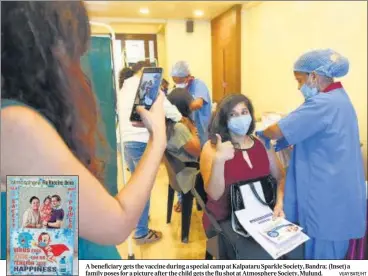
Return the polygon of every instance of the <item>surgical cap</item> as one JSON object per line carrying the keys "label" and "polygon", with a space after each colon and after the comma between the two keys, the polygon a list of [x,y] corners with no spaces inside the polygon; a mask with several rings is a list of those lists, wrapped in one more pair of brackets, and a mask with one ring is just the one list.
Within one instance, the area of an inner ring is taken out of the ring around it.
{"label": "surgical cap", "polygon": [[187,62],[183,61],[179,61],[172,67],[171,76],[174,77],[186,77],[190,75],[189,66]]}
{"label": "surgical cap", "polygon": [[338,53],[330,49],[325,49],[321,50],[316,50],[308,52],[303,55],[298,59],[294,65],[294,72],[301,72],[310,73],[314,72],[319,75],[332,78],[336,78],[345,76],[349,70],[349,61]]}

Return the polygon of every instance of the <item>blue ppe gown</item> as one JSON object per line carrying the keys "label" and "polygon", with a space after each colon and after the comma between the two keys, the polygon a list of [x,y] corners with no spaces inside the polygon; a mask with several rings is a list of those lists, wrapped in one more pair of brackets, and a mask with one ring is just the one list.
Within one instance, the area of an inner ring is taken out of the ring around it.
{"label": "blue ppe gown", "polygon": [[193,119],[197,128],[200,140],[202,148],[204,144],[208,139],[208,126],[210,121],[212,109],[212,104],[208,89],[205,83],[198,79],[194,79],[189,86],[188,89],[190,93],[194,99],[203,98],[203,107],[193,112],[195,117]]}
{"label": "blue ppe gown", "polygon": [[347,252],[350,239],[355,239],[363,237],[366,227],[366,190],[364,176],[362,153],[361,154],[357,115],[349,98],[339,82],[333,90],[326,93],[320,93],[309,99],[297,109],[286,117],[279,121],[278,125],[287,141],[294,146],[286,179],[284,205],[287,219],[300,224],[311,239],[305,243],[305,259],[344,259]]}

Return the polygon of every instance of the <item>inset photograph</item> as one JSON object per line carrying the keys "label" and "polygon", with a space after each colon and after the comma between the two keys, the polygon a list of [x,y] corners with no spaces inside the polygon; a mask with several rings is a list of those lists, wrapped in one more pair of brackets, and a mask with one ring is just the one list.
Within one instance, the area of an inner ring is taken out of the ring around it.
{"label": "inset photograph", "polygon": [[73,264],[77,262],[77,245],[78,237],[77,228],[78,198],[77,190],[78,176],[7,176],[8,236],[8,259],[7,266],[9,275],[77,275],[78,266]]}

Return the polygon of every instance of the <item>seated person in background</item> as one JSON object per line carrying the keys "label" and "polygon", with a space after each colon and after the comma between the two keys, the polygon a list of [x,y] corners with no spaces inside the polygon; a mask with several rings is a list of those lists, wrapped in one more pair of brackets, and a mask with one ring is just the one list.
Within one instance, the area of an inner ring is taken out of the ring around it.
{"label": "seated person in background", "polygon": [[133,76],[134,75],[134,71],[130,68],[128,67],[126,67],[122,69],[119,74],[119,89],[121,89],[125,80]]}
{"label": "seated person in background", "polygon": [[201,142],[201,148],[204,144],[208,139],[208,127],[211,116],[211,106],[212,104],[210,96],[209,90],[206,84],[201,80],[192,76],[189,68],[189,64],[184,61],[179,61],[175,63],[172,69],[171,74],[173,80],[176,88],[185,88],[194,99],[192,102],[190,107],[193,112],[193,119],[198,130],[199,135]]}
{"label": "seated person in background", "polygon": [[[230,190],[231,184],[240,181],[244,181],[270,175],[270,174],[278,180],[277,202],[273,212],[275,216],[283,217],[283,195],[285,174],[273,150],[267,151],[263,143],[252,135],[255,128],[254,110],[251,101],[244,95],[239,94],[227,96],[219,105],[213,117],[209,128],[210,140],[204,145],[200,159],[200,169],[204,182],[204,187],[208,197],[206,207],[220,224],[229,241],[220,237],[219,245],[220,259],[273,259],[253,238],[246,238],[234,232],[231,225]],[[203,222],[207,237],[211,239],[216,233],[210,223],[209,219],[204,213]]]}
{"label": "seated person in background", "polygon": [[161,84],[161,89],[165,94],[166,96],[168,93],[169,83],[166,79],[162,79]]}
{"label": "seated person in background", "polygon": [[[200,141],[197,130],[193,122],[190,118],[191,114],[190,105],[193,100],[192,96],[188,93],[186,89],[180,88],[176,88],[166,97],[173,105],[177,107],[179,111],[183,116],[181,121],[176,123],[169,119],[167,119],[167,151],[174,156],[183,162],[197,162],[201,151]],[[185,193],[189,192],[194,182],[195,178],[198,173],[197,169],[188,167],[178,174],[179,179],[178,182],[184,194]],[[181,203],[179,202],[175,205],[175,210],[180,209],[181,211]]]}

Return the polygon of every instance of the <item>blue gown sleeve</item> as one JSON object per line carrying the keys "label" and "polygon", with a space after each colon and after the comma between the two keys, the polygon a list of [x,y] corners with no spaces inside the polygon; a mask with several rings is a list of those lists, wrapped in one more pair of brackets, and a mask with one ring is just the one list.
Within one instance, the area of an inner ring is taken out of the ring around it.
{"label": "blue gown sleeve", "polygon": [[197,81],[195,85],[195,87],[194,91],[193,96],[195,99],[202,98],[204,102],[205,103],[209,103],[211,102],[209,94],[209,91],[205,83],[201,81]]}
{"label": "blue gown sleeve", "polygon": [[289,144],[294,145],[299,143],[319,132],[325,128],[326,124],[326,116],[328,108],[327,104],[322,102],[317,101],[313,99],[309,99],[302,105],[300,107],[278,122],[278,125],[284,137],[288,142]]}

